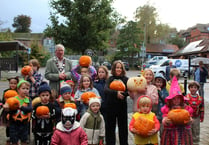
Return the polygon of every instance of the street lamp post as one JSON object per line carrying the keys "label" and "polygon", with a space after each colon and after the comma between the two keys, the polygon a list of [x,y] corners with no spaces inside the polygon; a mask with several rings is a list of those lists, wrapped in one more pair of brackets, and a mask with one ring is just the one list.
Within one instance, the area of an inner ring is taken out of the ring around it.
{"label": "street lamp post", "polygon": [[[143,66],[144,60],[144,59],[146,56],[146,44],[145,46],[146,40],[146,24],[144,24],[144,39],[143,44],[141,48],[142,64]],[[144,67],[142,67],[142,68],[143,68]]]}

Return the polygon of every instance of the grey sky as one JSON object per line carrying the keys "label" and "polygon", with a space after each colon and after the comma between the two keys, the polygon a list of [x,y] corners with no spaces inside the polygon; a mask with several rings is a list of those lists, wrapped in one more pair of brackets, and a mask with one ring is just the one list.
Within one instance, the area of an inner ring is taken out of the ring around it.
{"label": "grey sky", "polygon": [[[137,7],[142,6],[148,2],[156,8],[158,13],[160,22],[177,28],[177,30],[186,29],[200,23],[204,24],[209,23],[209,16],[208,18],[209,10],[208,5],[209,1],[207,0],[150,0],[115,0],[114,6],[118,12],[127,17],[127,21],[133,19],[134,13]],[[3,28],[11,28],[13,31],[12,25],[14,17],[22,14],[30,16],[32,20],[31,26],[32,32],[41,32],[45,29],[47,24],[50,24],[49,17],[50,8],[49,5],[49,0],[0,0],[0,20],[4,22],[3,25],[0,25],[0,29]]]}

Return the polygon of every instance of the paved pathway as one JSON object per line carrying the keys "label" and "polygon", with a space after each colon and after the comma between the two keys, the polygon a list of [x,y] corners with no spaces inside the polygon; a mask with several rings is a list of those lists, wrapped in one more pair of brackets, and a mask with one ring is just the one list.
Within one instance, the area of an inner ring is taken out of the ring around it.
{"label": "paved pathway", "polygon": [[[198,145],[209,145],[209,83],[207,83],[205,85],[205,119],[203,123],[201,123],[200,141],[200,144]],[[14,72],[10,72],[2,74],[2,79],[0,81],[0,99],[2,95],[2,91],[8,87],[8,81],[4,78],[14,74]],[[5,131],[5,127],[1,126],[0,127],[0,145],[4,145],[6,141]],[[128,139],[129,145],[134,145],[133,139],[133,135],[129,132]],[[128,118],[128,122],[130,122],[131,118],[131,113],[129,113]],[[117,136],[117,145],[119,145],[119,141]],[[33,137],[31,137],[31,142],[33,139]],[[129,101],[130,104],[133,102]],[[33,144],[31,143],[30,143],[31,145]],[[209,82],[209,80],[207,81],[208,82]],[[20,75],[19,73],[18,75]]]}

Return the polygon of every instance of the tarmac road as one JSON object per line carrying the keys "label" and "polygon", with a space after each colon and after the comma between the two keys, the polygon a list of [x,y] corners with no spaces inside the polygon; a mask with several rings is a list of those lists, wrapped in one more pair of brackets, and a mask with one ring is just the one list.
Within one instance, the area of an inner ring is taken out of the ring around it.
{"label": "tarmac road", "polygon": [[[207,82],[205,85],[205,118],[203,123],[201,123],[200,140],[200,141],[199,145],[209,145],[209,80],[207,80]],[[7,77],[16,75],[20,76],[20,73],[12,72],[2,72],[1,75],[2,76],[0,82],[0,98],[1,98],[3,90],[7,88],[8,88],[8,82],[6,79]],[[0,126],[0,145],[4,145],[6,142],[5,128],[4,126]],[[129,97],[128,100],[128,108],[129,116],[128,121],[129,123],[131,119],[132,105],[132,101]],[[127,76],[129,77],[133,76],[137,76],[139,71],[127,71]],[[129,145],[134,145],[133,139],[133,135],[129,132]],[[43,75],[44,73],[45,68],[40,68],[40,71]],[[31,135],[31,142],[30,144],[32,145],[33,138]],[[117,144],[119,144],[119,141],[117,137]],[[179,80],[183,83],[183,79]],[[117,133],[117,130],[116,131]]]}

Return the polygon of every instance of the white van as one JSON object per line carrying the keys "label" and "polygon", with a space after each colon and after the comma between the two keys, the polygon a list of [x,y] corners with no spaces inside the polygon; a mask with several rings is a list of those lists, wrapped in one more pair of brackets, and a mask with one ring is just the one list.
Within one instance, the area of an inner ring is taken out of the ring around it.
{"label": "white van", "polygon": [[167,60],[162,60],[160,61],[155,65],[150,66],[150,69],[155,73],[162,73],[164,76],[166,71],[166,66],[168,66],[170,61],[172,61],[173,65],[175,65],[177,69],[179,69],[182,76],[184,73],[188,73],[189,67],[188,59],[165,59]]}
{"label": "white van", "polygon": [[166,56],[154,56],[154,57],[147,61],[146,63],[149,64],[153,64],[161,60],[164,60],[169,58]]}

